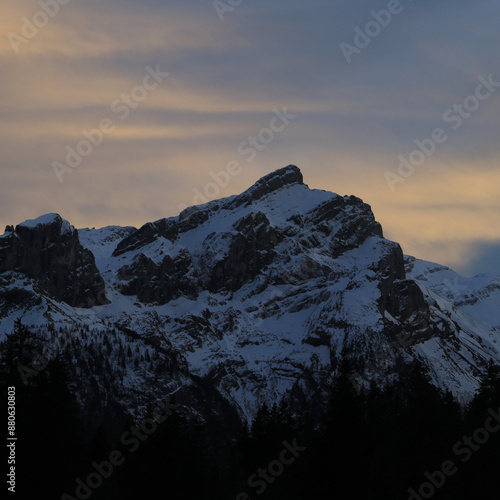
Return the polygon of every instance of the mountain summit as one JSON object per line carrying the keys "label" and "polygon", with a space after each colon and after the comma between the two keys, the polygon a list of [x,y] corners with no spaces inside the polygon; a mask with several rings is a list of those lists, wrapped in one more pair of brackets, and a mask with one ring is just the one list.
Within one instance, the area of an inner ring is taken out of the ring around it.
{"label": "mountain summit", "polygon": [[83,400],[93,391],[101,392],[106,403],[127,412],[143,412],[149,401],[173,392],[182,404],[207,417],[217,411],[252,418],[259,402],[273,402],[284,397],[293,404],[306,399],[320,406],[338,371],[340,359],[350,360],[352,383],[360,389],[373,383],[384,386],[399,378],[417,364],[430,381],[465,402],[471,398],[490,359],[500,360],[500,318],[497,305],[500,297],[500,277],[488,274],[466,280],[446,267],[405,256],[398,244],[386,239],[369,206],[359,198],[308,188],[298,167],[290,165],[265,176],[241,194],[186,209],[178,216],[147,223],[142,228],[114,227],[75,230],[55,214],[11,228],[0,239],[0,330],[8,334],[16,317],[33,326],[49,325],[53,344],[75,360]]}

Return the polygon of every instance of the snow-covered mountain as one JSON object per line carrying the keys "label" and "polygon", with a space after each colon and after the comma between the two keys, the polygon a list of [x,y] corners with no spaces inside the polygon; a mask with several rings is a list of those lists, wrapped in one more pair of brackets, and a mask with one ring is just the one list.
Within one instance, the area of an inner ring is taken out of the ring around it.
{"label": "snow-covered mountain", "polygon": [[360,388],[372,382],[382,385],[396,379],[411,363],[419,363],[433,384],[448,390],[465,403],[474,392],[489,359],[500,360],[500,276],[484,274],[467,280],[446,267],[405,256],[398,244],[386,239],[368,204],[353,196],[343,196],[305,186],[300,169],[291,165],[265,176],[244,193],[186,209],[177,216],[148,223],[139,229],[118,226],[77,230],[55,213],[8,228],[0,238],[0,332],[11,332],[16,317],[37,328],[48,324],[47,353],[61,347],[74,362],[83,400],[96,399],[94,404],[141,414],[151,401],[175,392],[180,402],[205,418],[224,412],[251,418],[261,402],[273,403],[285,396],[292,401],[306,398],[321,405],[343,355],[351,359],[353,385]]}

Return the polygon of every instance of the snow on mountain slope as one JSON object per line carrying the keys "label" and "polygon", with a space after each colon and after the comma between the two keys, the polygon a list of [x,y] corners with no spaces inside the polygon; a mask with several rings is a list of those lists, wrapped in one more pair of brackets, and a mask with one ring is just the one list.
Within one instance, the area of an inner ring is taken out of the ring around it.
{"label": "snow on mountain slope", "polygon": [[110,257],[119,242],[137,230],[135,227],[130,226],[126,227],[116,226],[108,226],[99,229],[89,228],[78,229],[80,241],[82,245],[92,251],[96,259],[96,263],[102,261],[103,258]]}
{"label": "snow on mountain slope", "polygon": [[[55,223],[61,217],[55,213],[50,213],[41,216],[35,219],[25,221],[18,225],[21,227],[34,228],[39,226],[48,225]],[[66,220],[62,219],[61,230],[61,234],[67,232],[74,232],[74,227]]]}
{"label": "snow on mountain slope", "polygon": [[[179,216],[148,223],[139,229],[115,226],[78,230],[79,240],[72,243],[92,252],[96,268],[105,285],[93,303],[71,304],[44,290],[37,290],[36,279],[18,268],[0,275],[0,306],[5,295],[29,290],[37,300],[3,308],[0,314],[0,329],[10,331],[14,317],[23,316],[26,323],[47,324],[80,337],[89,327],[97,348],[115,353],[120,375],[117,404],[144,408],[150,396],[180,386],[179,397],[187,402],[210,388],[241,416],[251,418],[260,402],[275,402],[285,395],[294,400],[308,399],[322,405],[342,355],[349,357],[354,371],[351,378],[357,386],[389,383],[412,363],[420,364],[431,381],[443,389],[449,389],[463,401],[469,400],[489,359],[500,360],[499,277],[483,275],[466,280],[447,268],[406,257],[397,243],[386,240],[368,205],[353,196],[343,196],[305,186],[299,168],[291,165],[265,176],[244,193],[186,209]],[[129,342],[135,347],[131,356],[119,354]],[[2,246],[14,245],[11,237],[2,239]],[[110,349],[109,338],[123,346]],[[147,349],[151,360],[144,360]],[[167,379],[156,374],[169,373]]]}
{"label": "snow on mountain slope", "polygon": [[463,277],[445,266],[425,261],[418,260],[407,256],[406,265],[407,275],[416,281],[422,287],[436,294],[464,312],[499,329],[500,329],[500,275],[490,274],[482,274],[469,278]]}

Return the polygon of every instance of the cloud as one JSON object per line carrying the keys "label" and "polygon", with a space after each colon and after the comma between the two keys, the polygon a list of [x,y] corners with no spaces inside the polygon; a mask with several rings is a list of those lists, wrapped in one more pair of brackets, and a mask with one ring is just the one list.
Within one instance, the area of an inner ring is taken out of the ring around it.
{"label": "cloud", "polygon": [[463,266],[462,271],[465,275],[471,276],[477,273],[478,268],[483,272],[488,272],[495,273],[500,275],[499,268],[500,270],[500,240],[493,242],[486,241],[488,242],[477,241],[471,253],[465,261],[466,263],[461,265]]}

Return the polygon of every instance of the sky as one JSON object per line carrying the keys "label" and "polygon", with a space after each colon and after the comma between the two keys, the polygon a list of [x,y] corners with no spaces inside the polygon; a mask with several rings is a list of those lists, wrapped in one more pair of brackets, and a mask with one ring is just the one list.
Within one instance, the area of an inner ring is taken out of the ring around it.
{"label": "sky", "polygon": [[20,0],[4,2],[0,25],[0,223],[2,227],[55,211],[77,227],[136,225],[174,215],[187,206],[241,192],[265,174],[289,164],[299,165],[308,186],[361,197],[373,210],[387,238],[400,242],[405,253],[447,265],[468,277],[483,272],[500,272],[500,39],[498,32],[499,0],[338,0],[194,0],[190,1],[142,0]]}

